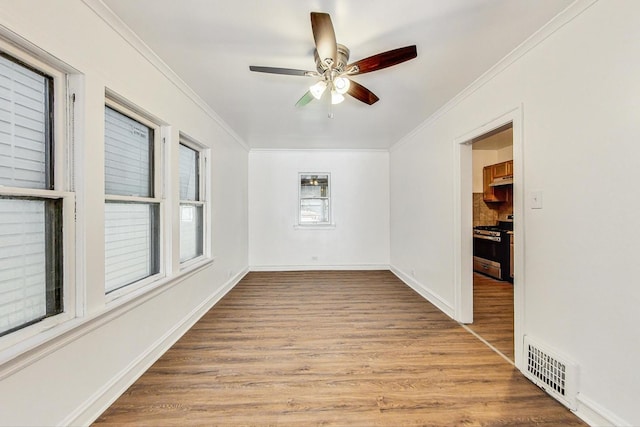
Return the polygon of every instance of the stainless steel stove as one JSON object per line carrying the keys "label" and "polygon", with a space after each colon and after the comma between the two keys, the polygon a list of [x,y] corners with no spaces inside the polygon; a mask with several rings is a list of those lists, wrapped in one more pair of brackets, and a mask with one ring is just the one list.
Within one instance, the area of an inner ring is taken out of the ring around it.
{"label": "stainless steel stove", "polygon": [[499,221],[495,226],[476,226],[473,230],[474,239],[473,243],[474,251],[474,270],[500,280],[510,281],[510,233],[513,229],[513,221]]}

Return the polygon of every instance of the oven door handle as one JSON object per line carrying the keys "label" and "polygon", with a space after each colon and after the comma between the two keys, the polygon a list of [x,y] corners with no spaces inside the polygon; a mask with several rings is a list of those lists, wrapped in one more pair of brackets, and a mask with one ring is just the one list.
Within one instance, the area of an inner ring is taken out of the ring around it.
{"label": "oven door handle", "polygon": [[489,236],[477,234],[474,234],[474,238],[476,238],[493,241],[495,242],[499,242],[501,241],[501,237],[497,236]]}

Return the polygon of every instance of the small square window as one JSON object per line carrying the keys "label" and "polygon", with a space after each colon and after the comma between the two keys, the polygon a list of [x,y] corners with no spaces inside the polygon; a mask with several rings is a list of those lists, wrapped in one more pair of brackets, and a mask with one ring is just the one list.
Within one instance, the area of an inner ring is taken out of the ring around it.
{"label": "small square window", "polygon": [[330,178],[329,174],[300,173],[299,176],[299,225],[327,225],[331,223],[330,188]]}

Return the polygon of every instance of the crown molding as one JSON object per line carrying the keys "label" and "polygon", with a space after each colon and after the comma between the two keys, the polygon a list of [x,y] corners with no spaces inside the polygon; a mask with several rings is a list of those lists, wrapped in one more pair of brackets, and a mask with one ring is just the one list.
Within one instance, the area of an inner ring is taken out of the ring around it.
{"label": "crown molding", "polygon": [[90,9],[123,39],[171,82],[177,88],[190,99],[204,112],[224,129],[247,153],[251,149],[246,142],[185,82],[134,32],[101,0],[81,0]]}
{"label": "crown molding", "polygon": [[468,86],[446,103],[419,125],[397,142],[390,147],[389,152],[395,151],[406,143],[422,130],[432,124],[459,104],[474,93],[499,75],[514,63],[545,40],[581,14],[599,0],[576,0],[537,31],[529,37]]}
{"label": "crown molding", "polygon": [[389,149],[359,148],[251,148],[249,153],[311,153],[315,152],[326,153],[330,152],[343,153],[348,153],[352,152],[359,153],[389,153]]}

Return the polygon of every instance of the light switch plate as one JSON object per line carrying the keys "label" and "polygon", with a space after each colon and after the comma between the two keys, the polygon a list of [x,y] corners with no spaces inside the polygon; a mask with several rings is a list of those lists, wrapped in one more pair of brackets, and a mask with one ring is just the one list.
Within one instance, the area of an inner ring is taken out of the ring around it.
{"label": "light switch plate", "polygon": [[530,194],[530,203],[531,209],[542,209],[543,205],[542,191],[531,191]]}

